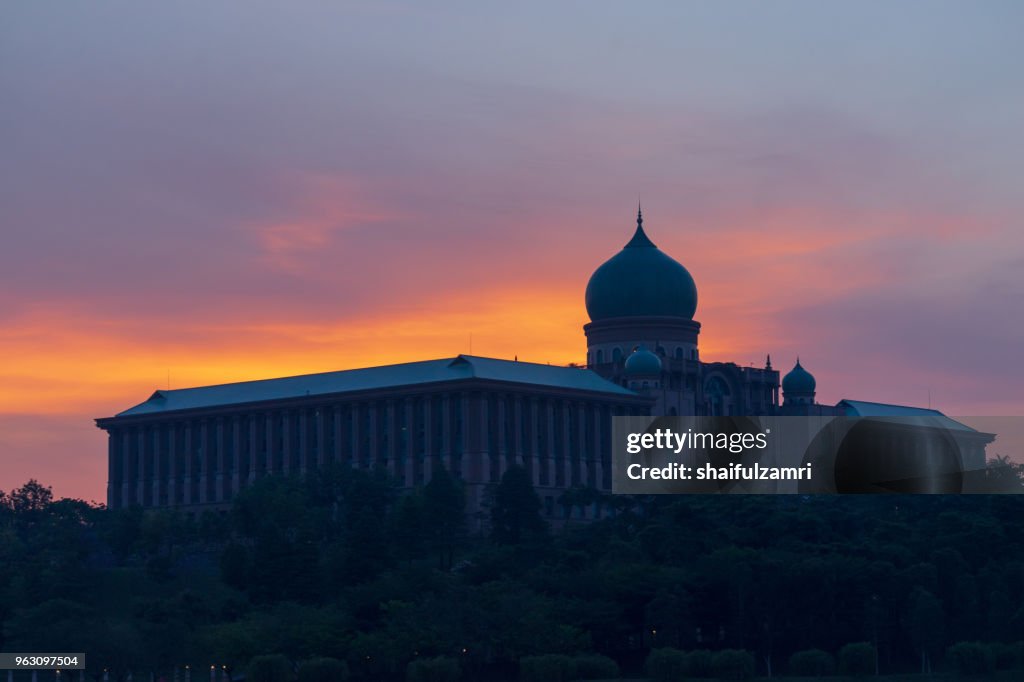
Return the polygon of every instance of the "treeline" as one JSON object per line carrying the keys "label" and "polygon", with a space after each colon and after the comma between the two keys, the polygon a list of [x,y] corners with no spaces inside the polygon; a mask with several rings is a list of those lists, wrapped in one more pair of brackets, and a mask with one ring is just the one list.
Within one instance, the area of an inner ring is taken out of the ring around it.
{"label": "treeline", "polygon": [[1024,637],[1024,502],[1018,495],[903,497],[696,496],[612,497],[579,488],[566,494],[564,506],[603,504],[614,516],[553,532],[524,471],[513,468],[490,494],[490,508],[480,518],[466,518],[464,491],[457,480],[443,473],[412,494],[402,495],[382,474],[334,468],[303,478],[265,478],[242,492],[229,510],[191,517],[168,511],[108,510],[75,500],[57,499],[35,481],[0,497],[0,649],[7,651],[86,651],[89,676],[182,678],[187,664],[204,682],[210,666],[228,676],[246,671],[255,682],[300,674],[302,679],[526,679],[549,674],[550,665],[583,679],[621,668],[626,676],[657,675],[651,656],[683,661],[690,651],[758,675],[787,673],[814,653],[829,670],[841,671],[841,652],[854,642],[871,648],[873,664],[883,673],[961,668],[969,658],[994,671]]}

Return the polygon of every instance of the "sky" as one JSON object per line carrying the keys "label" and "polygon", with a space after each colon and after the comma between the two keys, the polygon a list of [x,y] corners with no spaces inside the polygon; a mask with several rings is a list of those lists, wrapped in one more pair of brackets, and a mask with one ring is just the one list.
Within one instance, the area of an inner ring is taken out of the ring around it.
{"label": "sky", "polygon": [[585,360],[583,293],[590,273],[630,239],[639,196],[651,240],[690,269],[698,286],[701,358],[789,368],[797,357],[817,378],[820,402],[851,398],[936,407],[951,415],[1024,415],[1024,161],[1024,4],[1013,1],[808,2],[340,3],[336,2],[2,3],[0,15],[0,490],[37,478],[62,495],[102,501],[105,494],[106,438],[92,423],[142,401],[154,390],[452,356],[460,352],[551,363]]}

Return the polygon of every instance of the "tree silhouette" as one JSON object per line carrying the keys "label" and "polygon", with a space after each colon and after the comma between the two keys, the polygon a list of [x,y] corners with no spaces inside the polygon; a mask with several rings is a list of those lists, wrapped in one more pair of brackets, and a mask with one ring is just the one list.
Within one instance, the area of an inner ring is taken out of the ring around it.
{"label": "tree silhouette", "polygon": [[504,474],[495,492],[492,513],[491,538],[501,544],[517,544],[529,537],[543,534],[546,529],[546,524],[541,516],[541,501],[533,487],[528,474],[522,467],[516,466],[509,468]]}

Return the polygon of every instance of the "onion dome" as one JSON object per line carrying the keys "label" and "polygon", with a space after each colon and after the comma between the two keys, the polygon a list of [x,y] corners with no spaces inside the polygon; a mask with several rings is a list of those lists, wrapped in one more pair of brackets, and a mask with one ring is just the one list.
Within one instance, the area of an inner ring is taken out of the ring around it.
{"label": "onion dome", "polygon": [[693,278],[684,266],[657,248],[644,232],[642,212],[638,209],[636,230],[632,238],[620,252],[604,263],[593,273],[586,288],[585,301],[590,320],[597,321],[612,318],[651,316],[664,316],[692,319],[697,307],[697,291]]}
{"label": "onion dome", "polygon": [[805,370],[797,359],[796,364],[792,370],[786,374],[782,381],[782,388],[785,394],[810,394],[815,392],[816,386],[816,381],[812,374]]}
{"label": "onion dome", "polygon": [[659,375],[662,369],[662,364],[660,359],[657,355],[641,345],[636,348],[625,361],[624,370],[627,375]]}

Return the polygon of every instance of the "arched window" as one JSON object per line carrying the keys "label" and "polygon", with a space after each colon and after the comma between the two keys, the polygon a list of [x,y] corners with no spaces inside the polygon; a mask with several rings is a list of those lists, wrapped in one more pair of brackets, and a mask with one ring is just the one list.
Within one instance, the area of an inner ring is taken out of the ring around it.
{"label": "arched window", "polygon": [[604,357],[603,350],[600,349],[596,351],[596,363],[601,365],[604,361]]}
{"label": "arched window", "polygon": [[676,347],[675,350],[674,355],[677,360],[682,360],[684,356],[683,355],[683,348],[681,347]]}
{"label": "arched window", "polygon": [[617,362],[621,361],[622,357],[622,352],[620,348],[617,347],[612,350],[612,361],[617,363]]}

